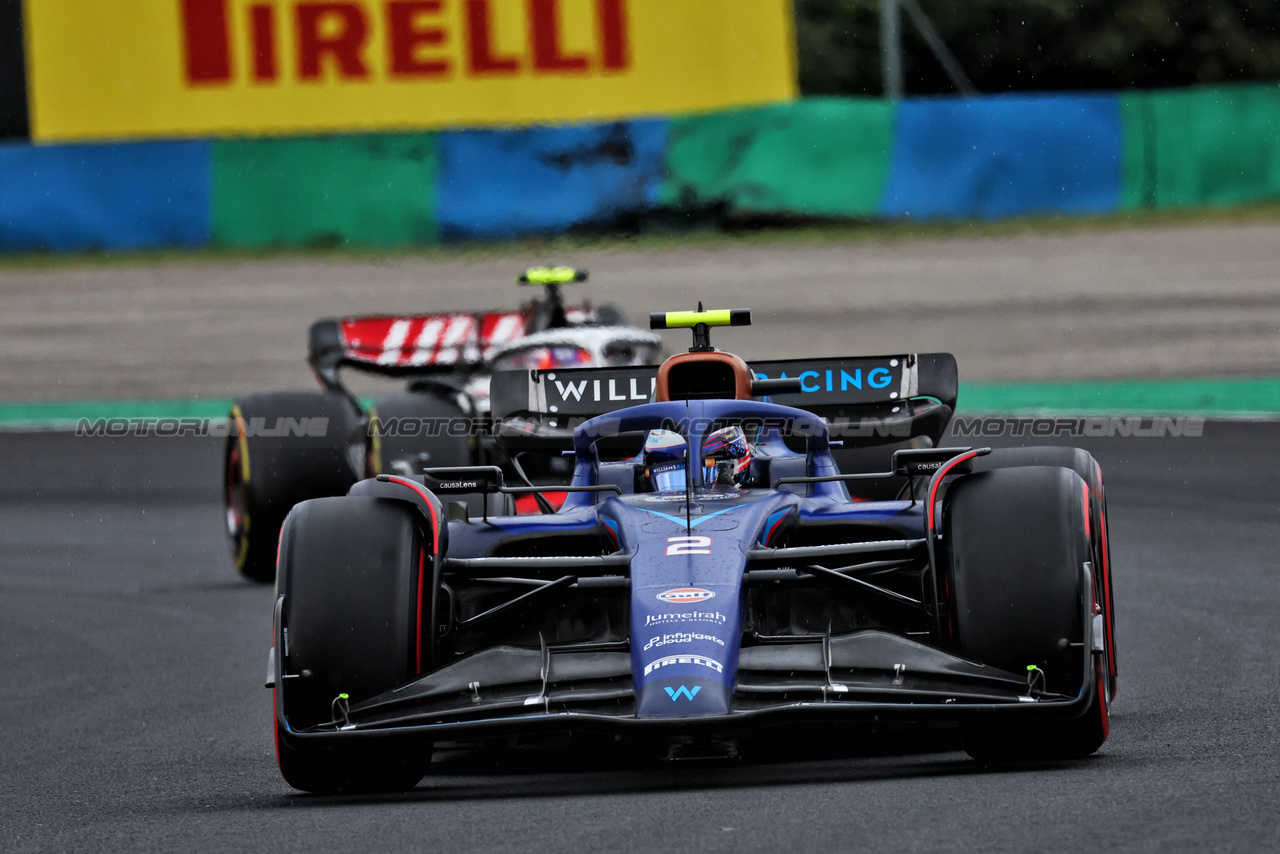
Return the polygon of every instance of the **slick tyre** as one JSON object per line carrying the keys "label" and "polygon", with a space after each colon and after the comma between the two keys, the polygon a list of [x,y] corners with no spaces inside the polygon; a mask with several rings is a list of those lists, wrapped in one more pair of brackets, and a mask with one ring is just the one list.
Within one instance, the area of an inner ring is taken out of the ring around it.
{"label": "slick tyre", "polygon": [[336,750],[303,748],[291,733],[335,721],[335,700],[344,693],[352,705],[403,684],[420,671],[422,665],[419,590],[427,546],[413,506],[384,498],[343,497],[310,500],[299,504],[289,516],[282,534],[278,591],[284,600],[280,613],[285,644],[283,672],[294,676],[277,685],[287,727],[277,727],[277,754],[281,772],[290,786],[313,793],[392,791],[412,788],[423,776],[430,758],[430,746],[413,747],[370,745]]}
{"label": "slick tyre", "polygon": [[330,393],[266,393],[238,399],[231,409],[223,461],[225,521],[233,559],[239,572],[248,579],[268,584],[274,579],[278,538],[284,518],[297,502],[310,498],[341,495],[364,474],[365,462],[363,416],[346,396]]}
{"label": "slick tyre", "polygon": [[1114,698],[1118,690],[1118,673],[1114,611],[1112,589],[1112,572],[1109,548],[1107,509],[1101,467],[1091,455],[1082,449],[1063,446],[1031,446],[1018,448],[996,449],[991,454],[974,459],[974,472],[1025,466],[1053,466],[1067,468],[1076,472],[1089,487],[1091,544],[1093,555],[1092,563],[1096,595],[1105,616],[1108,698]]}
{"label": "slick tyre", "polygon": [[1094,607],[1094,591],[1085,587],[1083,565],[1092,559],[1085,483],[1075,472],[1064,468],[1039,466],[1004,469],[971,475],[956,482],[946,499],[942,537],[947,566],[948,630],[954,646],[963,655],[1012,673],[1025,674],[1032,665],[1042,671],[1045,691],[1075,698],[1084,689],[1093,701],[1081,717],[1020,722],[968,722],[962,725],[963,747],[973,758],[986,762],[1027,762],[1082,758],[1096,752],[1109,732],[1104,658],[1095,656],[1086,670],[1082,644],[1086,643],[1084,618]]}
{"label": "slick tyre", "polygon": [[473,421],[460,405],[440,391],[424,390],[392,395],[377,401],[373,409],[372,430],[379,473],[406,475],[420,475],[424,467],[466,466],[474,464],[475,438],[472,434]]}

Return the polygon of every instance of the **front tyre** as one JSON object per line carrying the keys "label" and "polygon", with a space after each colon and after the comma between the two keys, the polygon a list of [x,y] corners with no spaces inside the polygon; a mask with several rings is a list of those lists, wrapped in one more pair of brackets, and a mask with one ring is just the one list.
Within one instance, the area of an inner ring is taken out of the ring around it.
{"label": "front tyre", "polygon": [[1066,468],[1076,472],[1089,487],[1090,519],[1089,524],[1092,542],[1095,594],[1105,616],[1108,698],[1113,700],[1118,690],[1118,673],[1113,595],[1112,569],[1110,559],[1106,502],[1101,467],[1089,453],[1082,449],[1064,446],[1028,446],[993,450],[989,455],[976,458],[973,464],[973,472],[1025,466],[1049,466]]}
{"label": "front tyre", "polygon": [[1085,671],[1083,645],[1091,640],[1084,633],[1084,616],[1095,612],[1096,594],[1084,584],[1083,564],[1092,561],[1087,486],[1075,472],[1064,468],[1038,466],[995,470],[962,478],[951,488],[944,511],[943,541],[947,557],[950,630],[955,648],[963,655],[1012,673],[1026,673],[1031,666],[1042,671],[1047,692],[1074,697],[1085,691],[1093,697],[1084,714],[1076,718],[1014,722],[967,722],[962,727],[963,747],[973,758],[987,762],[1038,761],[1084,758],[1099,749],[1109,733],[1105,655],[1094,655]]}
{"label": "front tyre", "polygon": [[286,649],[282,672],[295,675],[278,686],[288,731],[277,730],[277,755],[283,777],[293,787],[314,793],[392,791],[411,789],[423,776],[430,758],[430,745],[413,747],[370,745],[337,749],[309,749],[289,733],[332,723],[334,700],[342,693],[354,704],[395,688],[423,671],[424,629],[430,631],[430,608],[419,600],[423,587],[430,586],[431,547],[411,504],[391,499],[363,497],[320,498],[299,504],[287,519],[281,539],[278,591],[284,600],[280,613]]}

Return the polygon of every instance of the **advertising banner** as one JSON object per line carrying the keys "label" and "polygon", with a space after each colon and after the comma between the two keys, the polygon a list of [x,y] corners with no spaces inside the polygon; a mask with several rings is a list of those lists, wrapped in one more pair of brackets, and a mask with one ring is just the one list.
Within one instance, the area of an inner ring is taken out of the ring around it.
{"label": "advertising banner", "polygon": [[791,0],[271,0],[25,0],[33,137],[42,141],[210,135],[258,135],[566,123],[689,112],[786,100],[795,97],[795,52]]}

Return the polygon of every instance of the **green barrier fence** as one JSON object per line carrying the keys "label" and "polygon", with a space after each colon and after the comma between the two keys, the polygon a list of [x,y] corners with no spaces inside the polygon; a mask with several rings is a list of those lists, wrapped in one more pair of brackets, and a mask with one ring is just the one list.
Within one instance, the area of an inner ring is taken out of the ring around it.
{"label": "green barrier fence", "polygon": [[886,101],[866,99],[810,98],[791,104],[672,120],[668,133],[667,176],[661,195],[662,205],[688,208],[724,203],[732,213],[792,214],[809,216],[872,217],[878,213],[893,146],[893,105]]}
{"label": "green barrier fence", "polygon": [[1121,204],[1125,209],[1228,205],[1280,198],[1280,84],[1261,84],[1159,92],[1133,92],[1120,95],[1124,128],[1124,185]]}
{"label": "green barrier fence", "polygon": [[216,243],[235,247],[352,245],[390,247],[437,242],[435,215],[435,185],[438,171],[436,141],[434,134],[387,135],[218,141],[213,145],[213,236]]}

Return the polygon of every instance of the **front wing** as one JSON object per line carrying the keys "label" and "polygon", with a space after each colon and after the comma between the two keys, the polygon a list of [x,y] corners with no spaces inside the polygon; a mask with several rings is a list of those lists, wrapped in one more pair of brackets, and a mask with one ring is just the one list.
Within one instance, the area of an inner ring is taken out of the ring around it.
{"label": "front wing", "polygon": [[[1086,677],[1076,697],[1033,692],[1025,676],[1002,671],[890,632],[867,630],[841,635],[743,647],[731,713],[721,715],[643,718],[636,715],[630,656],[625,644],[533,649],[503,645],[482,650],[386,693],[350,706],[339,719],[304,730],[293,730],[284,714],[283,690],[275,690],[275,715],[280,734],[293,748],[322,748],[385,739],[409,742],[463,742],[501,736],[594,732],[628,736],[732,735],[779,725],[816,722],[857,724],[955,722],[979,719],[1017,721],[1080,717],[1095,699],[1093,656],[1101,643],[1094,617],[1085,614],[1081,650]],[[282,661],[272,652],[268,685],[285,686]],[[277,628],[283,600],[277,600]]]}

